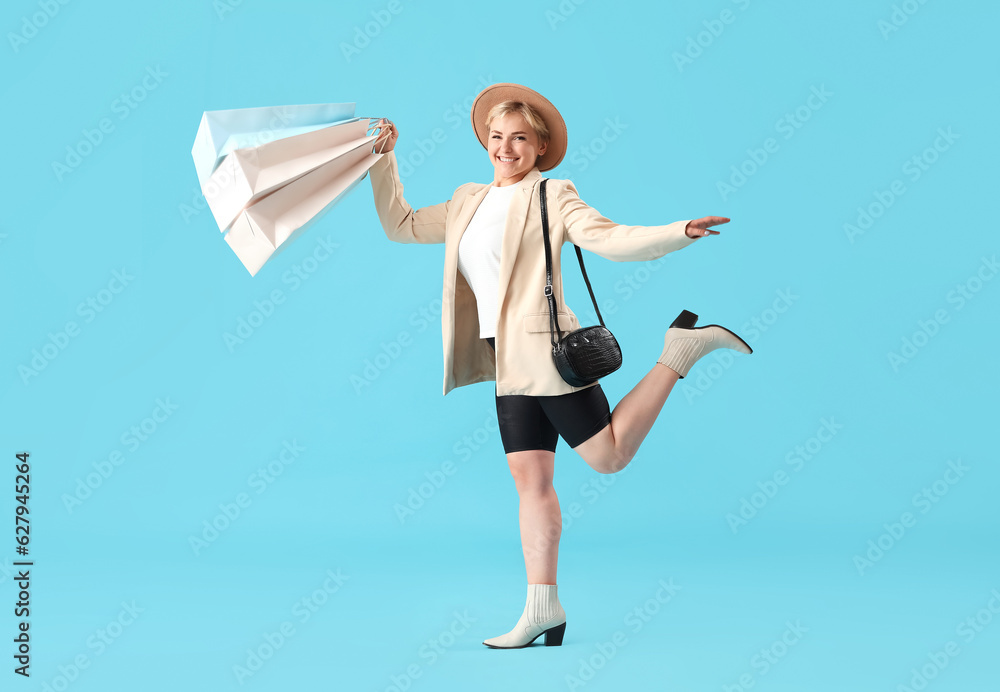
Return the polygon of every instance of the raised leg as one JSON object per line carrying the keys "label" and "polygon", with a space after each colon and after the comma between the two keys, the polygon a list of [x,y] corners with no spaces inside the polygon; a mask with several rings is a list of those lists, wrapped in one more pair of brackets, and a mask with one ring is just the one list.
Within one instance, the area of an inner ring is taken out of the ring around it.
{"label": "raised leg", "polygon": [[593,468],[601,473],[614,473],[625,467],[632,459],[654,423],[673,387],[679,378],[679,374],[665,365],[657,362],[637,385],[624,397],[612,411],[611,423],[599,432],[573,449]]}

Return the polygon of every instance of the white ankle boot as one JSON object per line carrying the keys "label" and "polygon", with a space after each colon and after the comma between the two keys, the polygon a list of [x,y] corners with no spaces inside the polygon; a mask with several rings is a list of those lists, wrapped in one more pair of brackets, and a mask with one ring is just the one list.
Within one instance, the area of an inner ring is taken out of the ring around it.
{"label": "white ankle boot", "polygon": [[684,378],[694,363],[708,353],[720,348],[728,348],[744,354],[752,353],[751,347],[737,335],[726,328],[716,325],[693,328],[698,316],[685,310],[671,324],[666,333],[663,352],[657,362],[665,365],[679,374],[680,378]]}
{"label": "white ankle boot", "polygon": [[530,644],[539,636],[545,634],[545,646],[561,646],[565,629],[566,617],[557,595],[557,585],[543,584],[528,584],[527,600],[525,608],[516,626],[509,633],[482,641],[487,646],[493,648],[522,648]]}

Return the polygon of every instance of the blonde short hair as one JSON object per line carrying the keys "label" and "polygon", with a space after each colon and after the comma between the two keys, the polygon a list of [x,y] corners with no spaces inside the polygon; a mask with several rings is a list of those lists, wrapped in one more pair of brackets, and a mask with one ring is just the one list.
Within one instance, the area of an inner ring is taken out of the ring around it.
{"label": "blonde short hair", "polygon": [[496,104],[491,108],[486,117],[486,126],[488,131],[493,120],[514,113],[521,114],[538,137],[540,146],[549,141],[549,130],[538,111],[529,104],[519,101],[507,100]]}

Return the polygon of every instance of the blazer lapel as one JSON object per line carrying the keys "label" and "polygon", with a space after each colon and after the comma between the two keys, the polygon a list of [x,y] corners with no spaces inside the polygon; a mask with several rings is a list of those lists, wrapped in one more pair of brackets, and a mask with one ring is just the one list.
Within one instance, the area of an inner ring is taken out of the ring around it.
{"label": "blazer lapel", "polygon": [[484,185],[480,190],[470,195],[466,196],[453,228],[456,236],[453,242],[456,249],[476,210],[489,191],[490,185]]}
{"label": "blazer lapel", "polygon": [[444,286],[448,294],[453,296],[455,291],[458,272],[458,265],[459,245],[462,235],[467,228],[477,208],[488,192],[490,186],[486,185],[476,192],[466,196],[454,224],[446,227],[445,260],[445,282]]}
{"label": "blazer lapel", "polygon": [[501,258],[499,270],[498,314],[502,308],[513,266],[526,226],[535,184],[543,178],[536,166],[518,183],[520,190],[514,195],[509,208],[503,237],[501,245]]}
{"label": "blazer lapel", "polygon": [[[499,270],[498,303],[498,312],[500,311],[512,271],[514,261],[525,229],[534,187],[543,177],[536,166],[518,183],[519,189],[511,200],[501,243],[501,258]],[[446,238],[446,266],[449,270],[446,277],[451,279],[447,289],[454,292],[458,261],[458,250],[462,236],[466,230],[480,204],[489,192],[491,183],[466,197],[452,227],[452,237]]]}

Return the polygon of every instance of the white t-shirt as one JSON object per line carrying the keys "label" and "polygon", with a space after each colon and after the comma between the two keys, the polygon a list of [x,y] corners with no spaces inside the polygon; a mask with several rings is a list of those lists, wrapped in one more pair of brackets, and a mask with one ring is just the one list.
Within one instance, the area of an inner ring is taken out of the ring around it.
{"label": "white t-shirt", "polygon": [[478,207],[460,241],[458,267],[476,296],[480,329],[480,338],[496,337],[496,327],[501,245],[508,209],[516,191],[521,188],[517,183],[500,187],[491,184],[485,197]]}

